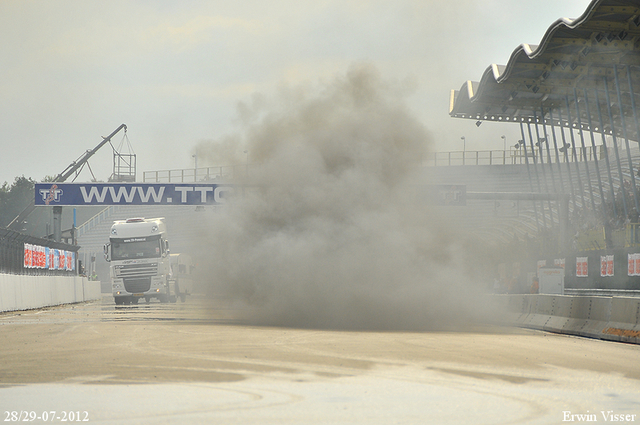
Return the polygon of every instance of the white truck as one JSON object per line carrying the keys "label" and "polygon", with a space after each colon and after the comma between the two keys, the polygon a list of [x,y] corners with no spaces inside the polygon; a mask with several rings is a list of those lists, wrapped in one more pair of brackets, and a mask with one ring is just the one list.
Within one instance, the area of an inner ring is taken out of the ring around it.
{"label": "white truck", "polygon": [[147,219],[143,218],[130,218],[126,220],[115,221],[111,228],[109,243],[104,246],[105,261],[110,262],[110,272],[113,296],[116,304],[137,304],[140,298],[145,298],[147,303],[152,298],[156,298],[165,303],[170,301],[175,302],[180,293],[175,281],[172,277],[169,244],[167,237],[166,226],[162,218]]}

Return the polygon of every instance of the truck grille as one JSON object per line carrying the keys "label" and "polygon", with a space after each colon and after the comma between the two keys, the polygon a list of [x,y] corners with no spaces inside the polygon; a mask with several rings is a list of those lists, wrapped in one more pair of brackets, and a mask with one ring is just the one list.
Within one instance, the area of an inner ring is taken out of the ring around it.
{"label": "truck grille", "polygon": [[154,276],[157,275],[158,269],[158,263],[143,263],[139,264],[133,264],[119,265],[115,267],[115,274],[117,278],[129,279],[135,279]]}
{"label": "truck grille", "polygon": [[150,276],[146,278],[135,278],[131,279],[125,278],[124,281],[125,291],[132,293],[142,293],[148,291],[150,288],[151,280]]}

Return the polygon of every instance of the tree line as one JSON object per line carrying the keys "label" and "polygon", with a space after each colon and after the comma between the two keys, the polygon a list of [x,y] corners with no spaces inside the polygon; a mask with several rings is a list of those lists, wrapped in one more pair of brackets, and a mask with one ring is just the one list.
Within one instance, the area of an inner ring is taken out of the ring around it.
{"label": "tree line", "polygon": [[10,185],[6,181],[0,188],[0,227],[7,227],[12,220],[25,208],[30,204],[34,197],[34,189],[36,181],[23,175],[15,178],[14,182]]}

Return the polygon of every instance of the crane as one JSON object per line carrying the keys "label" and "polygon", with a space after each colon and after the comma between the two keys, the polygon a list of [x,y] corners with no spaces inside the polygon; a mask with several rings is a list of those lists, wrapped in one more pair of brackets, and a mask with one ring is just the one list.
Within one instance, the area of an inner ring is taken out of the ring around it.
{"label": "crane", "polygon": [[[106,144],[119,132],[123,129],[126,133],[127,128],[125,124],[121,124],[119,127],[101,141],[95,148],[88,150],[77,160],[73,162],[64,170],[54,178],[54,182],[63,182],[79,169],[101,148]],[[35,199],[32,199],[31,203],[16,217],[9,223],[8,228],[12,230],[19,231],[23,222],[35,209]]]}

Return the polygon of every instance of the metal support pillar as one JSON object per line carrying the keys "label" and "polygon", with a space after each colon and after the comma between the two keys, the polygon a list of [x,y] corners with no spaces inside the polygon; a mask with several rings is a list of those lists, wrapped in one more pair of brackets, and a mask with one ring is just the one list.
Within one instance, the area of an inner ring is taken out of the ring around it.
{"label": "metal support pillar", "polygon": [[[549,114],[550,124],[555,155],[557,165],[560,187],[560,191],[558,192],[564,193],[565,191],[564,179],[563,179],[558,149],[552,110],[549,108]],[[544,111],[541,107],[541,111],[543,115],[543,121],[545,138],[548,138],[547,133],[545,121],[544,116]],[[549,146],[548,142],[547,144],[548,148]],[[556,187],[554,184],[554,190]],[[566,154],[565,157],[566,160]]]}
{"label": "metal support pillar", "polygon": [[[594,136],[588,99],[588,94],[586,89],[584,89],[585,105],[586,109],[586,113],[588,121],[591,142],[594,153],[594,159],[598,183],[599,192],[601,199],[600,205],[603,213],[603,219],[608,220],[605,204],[606,204],[602,185],[602,181],[599,166],[599,164]],[[576,100],[576,106],[577,104],[577,98]],[[596,211],[594,208],[594,214]]]}
{"label": "metal support pillar", "polygon": [[604,123],[599,100],[598,93],[597,89],[594,89],[595,95],[595,99],[600,125],[600,132],[605,154],[605,161],[609,183],[609,186],[611,194],[613,210],[613,218],[616,219],[618,214],[615,198],[615,192],[613,184],[613,179],[612,177],[608,151],[608,147],[606,143],[606,136],[604,127]]}
{"label": "metal support pillar", "polygon": [[[573,128],[570,126],[572,122],[568,96],[565,96],[565,101],[567,112],[567,123],[570,125],[569,130],[571,139],[572,151],[576,167],[579,193],[582,206],[585,207],[584,194],[584,188],[581,177],[579,161],[577,155],[575,139]],[[588,169],[588,165],[586,162],[586,155],[584,143],[584,139],[582,139],[583,156],[584,158],[586,170],[586,175],[589,175]],[[563,129],[563,141],[565,140],[564,131]]]}
{"label": "metal support pillar", "polygon": [[[586,146],[584,138],[584,132],[582,126],[579,107],[577,93],[577,91],[574,87],[574,95],[576,111],[576,116],[583,152],[585,164],[586,174],[588,185],[592,206],[592,210],[595,215],[596,211],[596,208],[594,196],[594,192],[591,181],[590,175],[589,164],[587,160],[586,151]],[[599,173],[599,170],[597,166],[597,155],[594,155],[595,162],[596,166],[596,172]]]}
{"label": "metal support pillar", "polygon": [[[523,150],[524,150],[525,161],[528,177],[531,192],[534,192],[533,186],[533,182],[529,165],[527,150],[526,143],[526,139],[522,122],[520,122],[520,126],[522,141]],[[536,227],[539,234],[540,231],[540,226],[538,218],[537,206],[535,201],[532,202],[534,209]]]}
{"label": "metal support pillar", "polygon": [[637,112],[635,100],[635,94],[633,88],[631,74],[631,70],[629,65],[627,65],[627,73],[629,89],[630,96],[632,109],[634,117],[636,129],[636,142],[640,143],[640,125]]}
{"label": "metal support pillar", "polygon": [[[574,205],[574,210],[576,210],[575,188],[574,187],[570,163],[570,152],[568,148],[565,137],[564,130],[562,126],[562,116],[561,111],[562,110],[558,109],[558,121],[560,125],[560,130],[562,137],[563,148],[565,149],[565,159],[569,184],[571,199]],[[554,141],[554,145],[556,149],[556,158],[558,162],[558,169],[561,181],[562,187],[564,193],[564,185],[560,163],[558,155],[555,127],[552,112],[553,111],[549,110],[551,123],[552,135]]]}
{"label": "metal support pillar", "polygon": [[[620,185],[619,189],[622,194],[624,213],[625,218],[629,216],[629,209],[627,205],[627,193],[624,185],[625,181],[621,165],[620,155],[617,142],[615,125],[611,106],[611,102],[607,78],[603,76],[607,104],[607,108],[610,124],[616,160],[620,181]],[[623,112],[620,106],[619,111],[623,120]],[[633,174],[632,169],[630,174]]]}
{"label": "metal support pillar", "polygon": [[[527,123],[530,144],[532,153],[534,154],[533,159],[534,157],[534,168],[536,179],[538,192],[541,192],[541,186],[540,181],[537,164],[537,158],[535,154],[535,150],[530,123]],[[544,209],[544,204],[541,199],[541,211],[543,222],[543,227],[547,228],[546,223],[546,217]]]}
{"label": "metal support pillar", "polygon": [[53,206],[53,233],[54,241],[61,242],[61,238],[62,234],[61,230],[62,210],[62,206]]}
{"label": "metal support pillar", "polygon": [[640,212],[640,209],[634,169],[632,161],[627,128],[623,108],[622,97],[621,93],[617,66],[614,64],[614,72],[617,96],[619,108],[619,112],[621,119],[621,123],[623,130],[623,136],[625,141],[625,145],[630,173],[630,177],[635,208],[636,212]]}
{"label": "metal support pillar", "polygon": [[[544,165],[545,164],[543,159],[544,155],[543,145],[540,137],[538,123],[537,113],[534,110],[534,116],[535,124],[534,122],[537,143],[539,149],[540,161],[545,189],[546,193],[550,192],[548,187],[548,183],[546,175],[546,171]],[[545,138],[545,143],[549,143],[548,142]],[[551,162],[549,157],[548,163]]]}
{"label": "metal support pillar", "polygon": [[[546,148],[547,154],[547,163],[549,166],[549,170],[551,177],[551,181],[554,193],[558,193],[556,182],[553,170],[552,159],[550,151],[550,144],[547,132],[546,126],[546,122],[544,110],[541,106],[541,121]],[[537,122],[536,125],[536,132],[538,132],[537,127]]]}
{"label": "metal support pillar", "polygon": [[[537,112],[534,110],[534,116],[536,137],[539,149],[540,155],[540,162],[543,178],[545,190],[546,193],[550,193],[547,176],[546,173],[544,159],[543,161],[544,153],[543,144],[541,140],[539,132]],[[553,211],[550,199],[548,202],[549,217],[551,222],[551,227],[553,227]],[[551,165],[550,154],[549,156],[548,164]],[[544,143],[548,145],[546,138]],[[551,168],[550,170],[551,174],[552,172]],[[553,176],[552,179],[553,182]]]}

